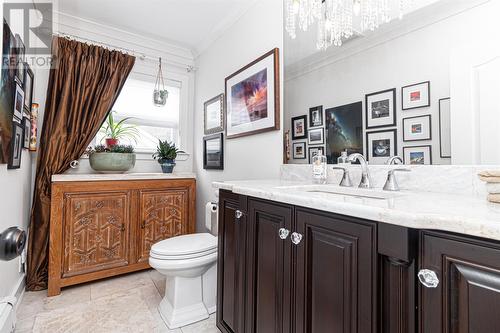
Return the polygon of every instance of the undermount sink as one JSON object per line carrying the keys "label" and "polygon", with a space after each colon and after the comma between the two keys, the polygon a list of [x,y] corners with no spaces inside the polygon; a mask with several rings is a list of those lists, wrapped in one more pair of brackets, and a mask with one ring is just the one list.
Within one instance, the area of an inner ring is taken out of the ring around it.
{"label": "undermount sink", "polygon": [[386,200],[394,198],[401,194],[374,189],[363,189],[359,188],[343,187],[331,185],[303,185],[301,186],[284,186],[280,188],[284,189],[293,190],[302,192],[313,193],[326,194],[348,196],[352,197],[373,199],[382,200]]}

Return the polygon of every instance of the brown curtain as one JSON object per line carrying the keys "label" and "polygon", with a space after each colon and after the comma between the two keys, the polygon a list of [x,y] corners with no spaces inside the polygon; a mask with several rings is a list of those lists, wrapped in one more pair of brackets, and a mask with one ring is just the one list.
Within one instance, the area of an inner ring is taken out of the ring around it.
{"label": "brown curtain", "polygon": [[71,161],[79,159],[95,136],[118,96],[135,62],[135,57],[100,47],[58,37],[55,37],[52,42],[53,66],[50,73],[37,164],[31,220],[29,228],[27,279],[27,289],[33,291],[47,288],[50,209],[50,191],[52,175],[61,173],[67,170]]}

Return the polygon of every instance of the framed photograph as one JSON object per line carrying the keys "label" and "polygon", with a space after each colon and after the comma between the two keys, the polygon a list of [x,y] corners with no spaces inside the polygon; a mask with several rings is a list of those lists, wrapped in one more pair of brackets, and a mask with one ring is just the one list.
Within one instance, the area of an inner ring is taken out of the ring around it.
{"label": "framed photograph", "polygon": [[30,145],[31,129],[31,123],[29,118],[25,117],[23,117],[22,125],[23,129],[23,148],[28,149],[29,149]]}
{"label": "framed photograph", "polygon": [[279,50],[276,48],[241,69],[225,79],[226,111],[226,134],[228,139],[251,135],[274,130],[280,129],[280,105],[279,72]]}
{"label": "framed photograph", "polygon": [[367,152],[367,160],[370,161],[370,164],[385,164],[389,157],[397,155],[397,129],[393,129],[389,130],[370,132],[366,132]]}
{"label": "framed photograph", "polygon": [[314,147],[309,147],[308,151],[309,159],[309,164],[311,164],[314,156],[315,156],[320,152],[324,155],[325,150],[323,146],[312,146]]}
{"label": "framed photograph", "polygon": [[16,89],[14,103],[14,116],[13,120],[20,123],[23,117],[24,103],[24,92],[22,88],[19,84],[16,84]]}
{"label": "framed photograph", "polygon": [[15,39],[17,52],[16,65],[16,78],[19,84],[24,88],[25,77],[24,64],[25,50],[25,46],[19,34],[15,34]]}
{"label": "framed photograph", "polygon": [[341,152],[346,151],[350,154],[355,153],[359,153],[363,154],[363,115],[362,101],[350,104],[328,109],[325,112],[326,124],[326,155],[329,164],[337,164],[337,159],[341,154]]}
{"label": "framed photograph", "polygon": [[37,128],[38,116],[39,104],[35,103],[32,104],[32,109],[30,119],[31,126],[30,137],[30,141],[29,150],[33,152],[37,152]]}
{"label": "framed photograph", "polygon": [[217,96],[204,103],[204,131],[205,135],[221,132],[224,130],[224,93]]}
{"label": "framed photograph", "polygon": [[323,106],[318,106],[309,109],[309,127],[318,127],[323,126]]}
{"label": "framed photograph", "polygon": [[365,95],[366,122],[366,128],[370,129],[391,126],[396,126],[396,88]]}
{"label": "framed photograph", "polygon": [[307,117],[305,114],[304,116],[300,116],[292,118],[292,125],[291,123],[292,129],[292,140],[303,139],[307,138]]}
{"label": "framed photograph", "polygon": [[203,157],[203,165],[204,169],[220,170],[224,170],[224,162],[223,139],[223,133],[213,135],[204,138]]}
{"label": "framed photograph", "polygon": [[432,140],[432,134],[431,115],[423,115],[425,116],[420,116],[405,118],[403,120],[403,142],[413,141]]}
{"label": "framed photograph", "polygon": [[414,165],[432,165],[432,148],[429,144],[424,146],[403,147],[403,156],[405,164]]}
{"label": "framed photograph", "polygon": [[9,156],[8,169],[16,169],[20,168],[21,163],[21,159],[23,140],[23,127],[19,124],[13,121],[13,133],[11,143],[11,155]]}
{"label": "framed photograph", "polygon": [[25,77],[24,86],[24,111],[27,117],[29,117],[31,113],[32,100],[33,92],[34,74],[33,72],[27,63],[25,63],[24,66],[24,74],[25,72],[24,79]]}
{"label": "framed photograph", "polygon": [[296,142],[298,143],[293,143],[293,159],[306,159],[306,142]]}
{"label": "framed photograph", "polygon": [[324,128],[318,128],[314,129],[309,129],[308,132],[308,144],[311,145],[316,145],[323,144],[325,143],[324,136]]}
{"label": "framed photograph", "polygon": [[439,125],[440,147],[440,158],[451,158],[451,115],[450,98],[444,98],[439,100]]}
{"label": "framed photograph", "polygon": [[407,110],[425,107],[429,107],[431,105],[430,100],[430,81],[426,81],[424,82],[403,87],[402,88],[402,110]]}

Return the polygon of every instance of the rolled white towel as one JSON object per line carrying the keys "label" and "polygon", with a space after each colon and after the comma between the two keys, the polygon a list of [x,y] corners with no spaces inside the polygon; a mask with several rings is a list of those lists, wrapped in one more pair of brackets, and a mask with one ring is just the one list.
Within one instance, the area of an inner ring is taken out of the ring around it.
{"label": "rolled white towel", "polygon": [[487,198],[489,202],[496,203],[500,203],[500,194],[489,194]]}
{"label": "rolled white towel", "polygon": [[500,194],[500,183],[486,183],[486,189],[489,194]]}
{"label": "rolled white towel", "polygon": [[500,170],[486,170],[488,171],[483,171],[478,173],[479,178],[483,181],[487,182],[488,183],[500,183]]}

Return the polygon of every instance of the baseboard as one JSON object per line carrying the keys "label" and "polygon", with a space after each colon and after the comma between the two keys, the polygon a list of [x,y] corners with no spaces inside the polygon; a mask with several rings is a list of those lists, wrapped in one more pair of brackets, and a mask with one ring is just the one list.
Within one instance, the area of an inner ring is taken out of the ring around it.
{"label": "baseboard", "polygon": [[25,274],[22,274],[18,281],[12,290],[11,295],[17,299],[15,306],[16,311],[21,303],[25,292]]}

